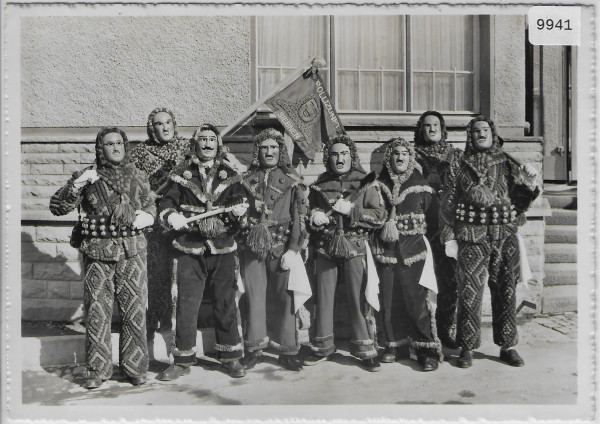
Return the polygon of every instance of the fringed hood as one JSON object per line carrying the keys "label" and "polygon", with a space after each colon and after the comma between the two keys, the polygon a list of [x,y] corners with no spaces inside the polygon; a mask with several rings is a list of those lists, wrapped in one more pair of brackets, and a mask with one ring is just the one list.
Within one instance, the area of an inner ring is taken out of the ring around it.
{"label": "fringed hood", "polygon": [[330,168],[330,162],[329,160],[331,147],[335,144],[344,144],[348,146],[350,150],[351,156],[351,170],[357,170],[362,172],[366,174],[366,172],[360,163],[360,161],[355,143],[349,136],[343,134],[330,139],[327,142],[324,146],[323,153],[323,162],[328,173],[334,174],[333,173]]}
{"label": "fringed hood", "polygon": [[[128,139],[124,131],[116,127],[103,127],[97,134],[95,143],[96,163],[99,169],[103,168],[114,169],[123,167],[130,162],[130,148]],[[111,163],[105,158],[103,148],[103,140],[104,136],[113,132],[120,134],[123,139],[125,154],[124,159],[117,165]]]}
{"label": "fringed hood", "polygon": [[272,139],[278,143],[279,147],[279,161],[277,165],[285,174],[290,175],[299,176],[299,175],[291,163],[287,147],[284,142],[283,135],[278,131],[272,128],[267,128],[259,133],[255,138],[253,146],[252,158],[250,166],[246,174],[250,174],[261,168],[259,157],[259,152],[260,144],[265,140]]}

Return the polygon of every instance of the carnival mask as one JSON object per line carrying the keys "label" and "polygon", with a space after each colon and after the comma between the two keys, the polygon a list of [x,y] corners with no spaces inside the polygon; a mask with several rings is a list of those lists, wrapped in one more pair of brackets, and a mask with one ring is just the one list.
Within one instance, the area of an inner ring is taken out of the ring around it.
{"label": "carnival mask", "polygon": [[167,143],[173,139],[174,135],[174,126],[172,118],[170,114],[164,111],[156,114],[153,118],[152,123],[156,137],[160,143]]}
{"label": "carnival mask", "polygon": [[434,115],[427,115],[424,119],[422,128],[424,141],[430,144],[434,144],[440,142],[442,135],[442,130],[439,118]]}
{"label": "carnival mask", "polygon": [[109,162],[114,165],[118,165],[124,160],[125,156],[125,146],[123,138],[120,133],[114,132],[110,132],[105,134],[103,138],[103,142],[102,146],[104,158]]}
{"label": "carnival mask", "polygon": [[407,171],[409,166],[410,158],[410,153],[408,149],[404,146],[395,146],[391,153],[390,159],[390,165],[393,172],[397,174],[401,174]]}
{"label": "carnival mask", "polygon": [[258,156],[260,165],[267,168],[275,167],[279,163],[280,155],[280,148],[278,142],[271,138],[269,138],[262,141],[259,146],[259,152]]}
{"label": "carnival mask", "polygon": [[206,162],[213,160],[216,156],[218,152],[218,139],[216,134],[211,130],[203,130],[195,135],[194,141],[196,154],[201,161]]}
{"label": "carnival mask", "polygon": [[471,132],[471,137],[474,148],[479,151],[484,151],[488,149],[492,146],[493,142],[493,138],[492,131],[488,122],[484,121],[478,121],[474,123]]}
{"label": "carnival mask", "polygon": [[329,151],[329,166],[332,172],[337,175],[342,175],[347,173],[351,169],[352,161],[352,157],[350,149],[346,144],[341,143],[337,143],[332,145]]}

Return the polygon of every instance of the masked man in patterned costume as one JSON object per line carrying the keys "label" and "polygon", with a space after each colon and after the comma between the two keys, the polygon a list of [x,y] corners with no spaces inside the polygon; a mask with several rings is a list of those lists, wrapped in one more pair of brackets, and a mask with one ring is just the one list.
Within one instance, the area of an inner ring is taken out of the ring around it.
{"label": "masked man in patterned costume", "polygon": [[437,369],[439,363],[442,359],[441,344],[438,339],[433,308],[431,300],[432,291],[437,291],[432,257],[425,235],[427,230],[426,215],[434,203],[433,189],[429,186],[420,171],[421,167],[415,160],[413,144],[401,138],[393,138],[385,145],[384,166],[378,180],[389,215],[388,220],[382,229],[375,232],[371,238],[375,259],[377,263],[382,289],[381,293],[386,351],[381,358],[382,362],[394,362],[399,357],[406,359],[409,355],[409,343],[412,342],[423,371],[432,371]]}
{"label": "masked man in patterned costume", "polygon": [[[243,174],[243,183],[251,204],[248,214],[248,226],[241,233],[240,263],[246,293],[247,311],[245,344],[247,352],[242,362],[249,370],[262,360],[262,350],[270,346],[279,353],[278,363],[284,368],[293,371],[302,371],[302,365],[296,356],[300,349],[295,310],[300,306],[294,304],[294,292],[289,288],[290,275],[304,271],[300,253],[306,240],[305,218],[307,210],[306,189],[301,178],[291,165],[282,134],[269,127],[255,137],[252,163],[249,170]],[[268,288],[273,294],[270,305],[272,316],[267,315]]]}
{"label": "masked man in patterned costume", "polygon": [[517,227],[526,221],[524,213],[540,192],[535,183],[536,170],[530,165],[523,166],[515,163],[501,149],[494,123],[482,115],[471,120],[467,127],[467,139],[464,155],[455,168],[451,166],[441,203],[440,220],[442,227],[441,239],[445,244],[446,255],[457,258],[458,301],[456,342],[462,349],[458,362],[459,367],[466,368],[472,366],[472,350],[480,346],[481,309],[484,286],[488,284],[491,295],[494,343],[500,346],[500,359],[512,366],[523,366],[524,362],[515,349],[509,349],[518,343],[516,320],[516,284],[520,274],[519,244],[517,236]]}
{"label": "masked man in patterned costume", "polygon": [[440,240],[439,223],[439,201],[443,192],[444,177],[449,171],[449,167],[456,163],[462,155],[462,151],[451,146],[447,141],[447,131],[444,118],[440,113],[433,111],[426,111],[419,118],[414,135],[416,159],[421,166],[423,175],[426,179],[428,184],[433,188],[434,196],[426,218],[427,224],[427,237],[431,246],[438,289],[436,315],[437,331],[442,344],[450,348],[456,348],[455,338],[456,334],[456,318],[457,286],[455,270],[457,261],[446,256],[444,251],[444,247]]}
{"label": "masked man in patterned costume", "polygon": [[[197,319],[205,287],[212,287],[216,338],[216,348],[224,372],[235,378],[244,377],[245,371],[239,360],[242,356],[242,343],[238,328],[238,310],[235,298],[236,278],[235,274],[237,245],[234,239],[239,217],[244,215],[248,207],[243,201],[243,191],[238,173],[223,162],[224,155],[218,130],[213,125],[205,124],[196,130],[192,139],[194,150],[169,176],[170,184],[159,204],[159,219],[166,228],[175,231],[175,238],[172,243],[177,252],[173,263],[174,289],[173,303],[175,328],[174,362],[156,378],[168,381],[190,373],[190,367],[197,362],[196,353]],[[213,215],[193,220],[188,219],[210,211]]]}
{"label": "masked man in patterned costume", "polygon": [[[177,123],[173,112],[165,108],[157,108],[152,111],[148,117],[147,124],[148,139],[143,143],[132,150],[132,157],[137,167],[149,175],[151,189],[158,196],[165,193],[157,193],[166,181],[169,173],[174,167],[184,159],[185,155],[190,149],[189,140],[178,136]],[[173,257],[173,250],[170,241],[159,221],[157,220],[152,231],[146,234],[148,242],[148,280],[149,300],[147,318],[147,327],[149,339],[153,338],[156,330],[169,330],[171,326],[171,269]]]}
{"label": "masked man in patterned costume", "polygon": [[317,291],[316,336],[313,342],[313,354],[304,360],[304,365],[314,365],[324,360],[335,351],[334,338],[334,299],[339,273],[342,277],[348,300],[349,324],[351,328],[353,350],[352,354],[361,360],[364,367],[370,371],[379,371],[380,367],[375,344],[375,323],[372,310],[373,300],[368,293],[373,293],[369,284],[367,262],[367,237],[372,230],[380,227],[385,223],[386,214],[382,198],[373,173],[367,175],[360,163],[354,142],[347,135],[340,135],[328,141],[324,150],[324,161],[327,171],[319,176],[316,182],[310,186],[309,203],[312,210],[309,221],[311,236],[310,242],[314,250],[317,274],[316,285]]}
{"label": "masked man in patterned costume", "polygon": [[147,272],[146,263],[146,241],[141,229],[153,224],[156,211],[146,173],[137,169],[129,159],[129,145],[125,133],[117,128],[102,128],[96,139],[96,160],[94,165],[81,172],[75,172],[70,180],[50,200],[50,210],[55,215],[65,215],[79,205],[86,214],[82,222],[83,241],[78,249],[83,253],[84,275],[84,306],[86,313],[86,366],[84,387],[89,389],[96,388],[111,377],[113,370],[111,348],[111,321],[113,313],[113,300],[115,296],[121,315],[119,354],[120,367],[135,386],[145,383],[148,366],[148,357],[146,335]]}

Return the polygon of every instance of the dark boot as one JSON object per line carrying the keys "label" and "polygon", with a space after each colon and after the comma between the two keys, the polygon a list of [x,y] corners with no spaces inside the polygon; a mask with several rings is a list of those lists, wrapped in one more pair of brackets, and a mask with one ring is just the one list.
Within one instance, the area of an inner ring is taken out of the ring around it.
{"label": "dark boot", "polygon": [[438,360],[432,357],[426,356],[422,362],[422,371],[426,372],[431,371],[437,370],[439,365],[439,364]]}
{"label": "dark boot", "polygon": [[89,378],[84,381],[83,386],[85,388],[89,390],[92,389],[98,388],[103,384],[103,380],[99,378]]}
{"label": "dark boot", "polygon": [[258,364],[263,362],[262,350],[257,350],[252,352],[247,351],[244,357],[239,360],[239,361],[247,371],[253,368]]}
{"label": "dark boot", "polygon": [[515,367],[520,367],[524,366],[524,361],[520,356],[515,349],[502,348],[500,352],[500,359],[509,365]]}
{"label": "dark boot", "polygon": [[236,378],[240,378],[246,376],[246,371],[245,367],[241,364],[239,360],[235,359],[237,360],[225,362],[222,363],[222,371],[227,374],[231,377]]}
{"label": "dark boot", "polygon": [[463,368],[468,368],[472,366],[472,351],[463,348],[457,361],[457,363],[458,367]]}
{"label": "dark boot", "polygon": [[289,355],[279,355],[278,359],[278,363],[284,368],[291,371],[299,371],[303,370],[302,364],[301,363],[296,357]]}
{"label": "dark boot", "polygon": [[321,356],[317,355],[313,352],[311,355],[304,359],[303,364],[304,365],[308,366],[312,366],[324,361],[328,360],[328,356]]}
{"label": "dark boot", "polygon": [[184,366],[177,364],[172,364],[165,370],[157,375],[156,379],[163,381],[171,381],[175,380],[180,377],[191,373],[190,366]]}
{"label": "dark boot", "polygon": [[395,347],[387,347],[380,360],[383,363],[395,363],[397,351]]}
{"label": "dark boot", "polygon": [[367,371],[373,372],[377,372],[381,370],[379,359],[376,356],[375,358],[361,359],[362,364]]}

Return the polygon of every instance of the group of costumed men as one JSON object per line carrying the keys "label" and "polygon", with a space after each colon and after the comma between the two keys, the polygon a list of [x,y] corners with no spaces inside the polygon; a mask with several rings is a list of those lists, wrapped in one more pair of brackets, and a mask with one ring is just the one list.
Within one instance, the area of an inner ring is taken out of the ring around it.
{"label": "group of costumed men", "polygon": [[[173,380],[188,373],[196,362],[198,313],[205,291],[212,299],[217,355],[224,373],[238,379],[263,360],[263,349],[277,351],[279,366],[294,372],[326,360],[336,351],[334,332],[335,294],[339,280],[344,288],[352,354],[367,371],[380,371],[380,364],[410,357],[411,346],[423,371],[436,370],[443,359],[442,348],[461,349],[458,367],[472,366],[472,351],[480,346],[481,303],[486,282],[491,292],[494,342],[501,347],[499,359],[515,367],[525,364],[513,347],[517,342],[516,311],[516,285],[521,275],[520,256],[524,254],[516,229],[525,222],[524,213],[539,193],[534,167],[520,165],[503,152],[493,121],[479,115],[468,124],[465,151],[450,147],[443,115],[429,110],[418,119],[413,143],[397,137],[384,144],[383,168],[379,174],[365,172],[360,163],[355,143],[346,135],[338,135],[324,143],[323,162],[326,169],[309,188],[293,167],[282,134],[270,127],[255,136],[251,162],[247,171],[223,145],[218,129],[209,123],[198,127],[190,141],[179,136],[174,114],[161,107],[150,114],[147,123],[148,140],[132,149],[124,132],[112,126],[97,133],[95,164],[77,172],[50,200],[50,211],[62,216],[76,209],[86,212],[74,230],[71,244],[83,253],[86,342],[85,388],[95,389],[112,376],[111,331],[114,298],[121,315],[118,365],[135,386],[146,383],[149,358],[146,340],[158,331],[172,331],[172,364],[156,377],[160,380]],[[305,265],[308,256],[314,270],[315,304],[310,356],[299,359],[303,304],[312,293]],[[437,292],[437,309],[432,305]]]}

